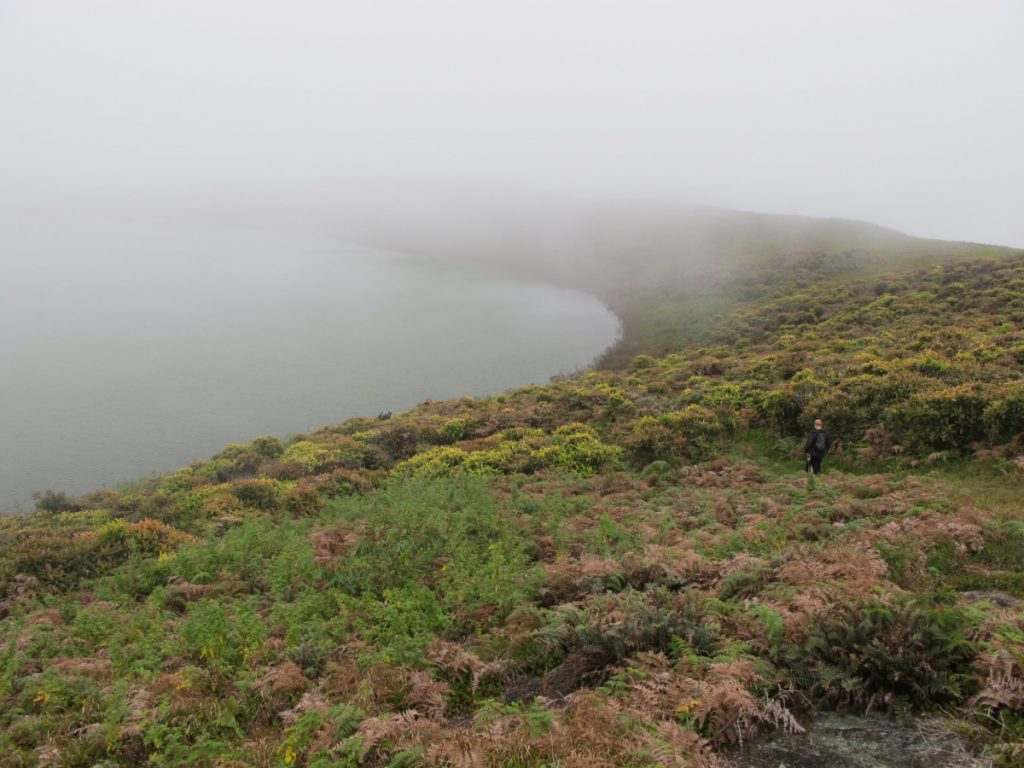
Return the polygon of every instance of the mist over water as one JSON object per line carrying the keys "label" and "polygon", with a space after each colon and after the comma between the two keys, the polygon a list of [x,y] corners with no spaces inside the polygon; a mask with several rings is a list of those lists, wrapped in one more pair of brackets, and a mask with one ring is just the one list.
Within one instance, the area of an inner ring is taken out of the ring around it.
{"label": "mist over water", "polygon": [[[1024,4],[1014,1],[905,0],[671,2],[667,0],[298,0],[277,4],[233,0],[3,0],[0,14],[0,500],[47,488],[74,493],[174,467],[260,433],[283,434],[435,398],[493,392],[585,365],[615,338],[616,320],[591,297],[532,282],[486,278],[345,241],[470,262],[477,253],[496,274],[538,275],[598,291],[642,265],[650,250],[677,254],[675,279],[706,245],[680,205],[863,220],[917,236],[1024,246],[1024,150],[1021,143]],[[578,206],[576,200],[631,201],[624,209]]]}
{"label": "mist over water", "polygon": [[618,320],[593,297],[540,283],[487,277],[404,256],[318,238],[267,231],[82,219],[32,220],[0,220],[0,244],[6,257],[0,290],[0,510],[28,509],[31,492],[49,489],[78,494],[205,459],[229,443],[269,433],[282,436],[360,416],[408,408],[425,399],[491,394],[587,365],[617,337]]}

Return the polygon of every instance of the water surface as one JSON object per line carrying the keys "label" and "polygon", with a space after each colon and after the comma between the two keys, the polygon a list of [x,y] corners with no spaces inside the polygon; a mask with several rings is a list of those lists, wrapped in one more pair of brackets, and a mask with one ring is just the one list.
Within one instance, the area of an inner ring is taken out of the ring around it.
{"label": "water surface", "polygon": [[101,221],[0,221],[0,510],[26,510],[33,492],[48,489],[76,494],[170,470],[209,456],[227,444],[266,434],[285,436],[357,416],[408,408],[423,400],[495,393],[587,365],[617,337],[618,320],[592,296],[535,282],[481,276],[394,254],[320,239],[253,231]]}

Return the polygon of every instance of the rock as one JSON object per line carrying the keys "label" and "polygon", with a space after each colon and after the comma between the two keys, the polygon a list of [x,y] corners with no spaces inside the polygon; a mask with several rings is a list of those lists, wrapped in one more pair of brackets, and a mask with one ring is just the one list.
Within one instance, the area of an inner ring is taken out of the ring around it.
{"label": "rock", "polygon": [[960,593],[963,598],[971,602],[985,601],[989,601],[1002,608],[1013,608],[1019,606],[1022,601],[1018,598],[1003,593],[983,591],[968,591]]}
{"label": "rock", "polygon": [[988,768],[992,763],[971,755],[960,738],[943,721],[936,719],[915,719],[905,723],[896,722],[881,715],[849,716],[822,714],[811,723],[804,734],[779,733],[770,738],[755,740],[727,756],[731,768]]}

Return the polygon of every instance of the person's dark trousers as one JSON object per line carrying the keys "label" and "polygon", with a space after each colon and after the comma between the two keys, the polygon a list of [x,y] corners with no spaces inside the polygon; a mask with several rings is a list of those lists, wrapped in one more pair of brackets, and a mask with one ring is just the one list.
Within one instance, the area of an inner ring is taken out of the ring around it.
{"label": "person's dark trousers", "polygon": [[809,457],[806,469],[816,476],[822,472],[821,465],[823,457],[817,456],[812,456]]}

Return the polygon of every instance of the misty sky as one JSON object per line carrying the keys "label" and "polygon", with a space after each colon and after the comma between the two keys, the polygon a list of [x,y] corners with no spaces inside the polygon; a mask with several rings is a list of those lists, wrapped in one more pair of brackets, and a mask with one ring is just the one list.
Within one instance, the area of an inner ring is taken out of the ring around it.
{"label": "misty sky", "polygon": [[867,219],[918,235],[1024,245],[1024,5],[1020,0],[801,0],[795,1],[571,0],[0,0],[0,193],[17,203],[48,198],[116,196],[119,190],[191,189],[211,180],[245,180],[259,185],[335,178],[417,176],[495,181],[596,197],[659,198],[756,210]]}

